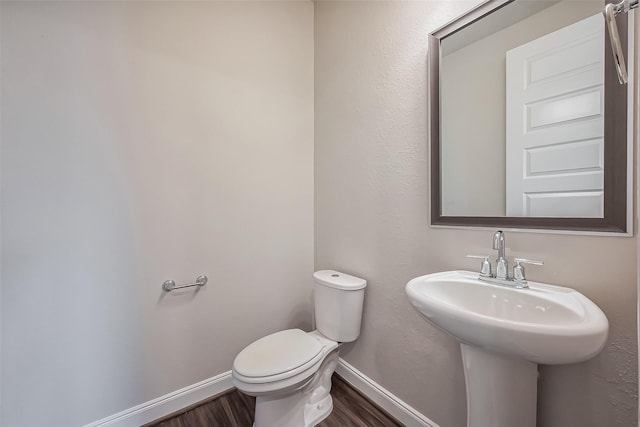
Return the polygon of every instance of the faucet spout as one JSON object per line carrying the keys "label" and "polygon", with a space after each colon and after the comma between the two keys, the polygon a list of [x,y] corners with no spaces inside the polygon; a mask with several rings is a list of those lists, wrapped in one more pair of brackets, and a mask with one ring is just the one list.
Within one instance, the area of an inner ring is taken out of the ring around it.
{"label": "faucet spout", "polygon": [[493,249],[498,251],[498,259],[503,258],[504,258],[505,254],[505,239],[504,234],[501,230],[494,232],[493,239]]}
{"label": "faucet spout", "polygon": [[498,251],[498,256],[496,262],[496,278],[503,280],[508,280],[508,264],[505,258],[505,239],[504,234],[501,230],[494,232],[493,241],[493,249]]}

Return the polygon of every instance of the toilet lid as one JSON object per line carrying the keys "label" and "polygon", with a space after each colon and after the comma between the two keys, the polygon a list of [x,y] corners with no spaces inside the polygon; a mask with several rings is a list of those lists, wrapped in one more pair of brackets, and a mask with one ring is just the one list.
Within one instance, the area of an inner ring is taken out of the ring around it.
{"label": "toilet lid", "polygon": [[320,342],[300,329],[291,329],[274,333],[258,340],[249,345],[239,353],[234,362],[233,369],[238,373],[246,377],[265,377],[280,374],[297,368],[320,356],[323,347]]}

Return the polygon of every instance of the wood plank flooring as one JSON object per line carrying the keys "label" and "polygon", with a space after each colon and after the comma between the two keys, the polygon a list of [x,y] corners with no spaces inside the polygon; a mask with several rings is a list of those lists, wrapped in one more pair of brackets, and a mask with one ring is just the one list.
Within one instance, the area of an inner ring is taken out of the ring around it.
{"label": "wood plank flooring", "polygon": [[[190,408],[186,412],[169,417],[147,425],[147,427],[252,427],[255,399],[234,390],[211,400]],[[321,427],[401,427],[402,425],[362,395],[341,378],[334,373],[331,393],[333,400],[334,407],[330,416],[317,426]]]}

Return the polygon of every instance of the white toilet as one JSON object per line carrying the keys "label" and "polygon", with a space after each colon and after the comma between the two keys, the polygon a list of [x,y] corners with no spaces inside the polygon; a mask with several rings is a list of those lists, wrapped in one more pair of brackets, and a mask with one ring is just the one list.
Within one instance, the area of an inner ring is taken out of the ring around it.
{"label": "white toilet", "polygon": [[314,309],[317,330],[306,332],[299,329],[291,329],[273,333],[254,342],[241,351],[233,362],[232,378],[234,385],[242,392],[256,397],[255,427],[308,427],[315,426],[329,415],[334,407],[330,394],[331,378],[337,364],[340,343],[354,341],[360,334],[363,302],[366,281],[356,277],[330,270],[314,272]]}

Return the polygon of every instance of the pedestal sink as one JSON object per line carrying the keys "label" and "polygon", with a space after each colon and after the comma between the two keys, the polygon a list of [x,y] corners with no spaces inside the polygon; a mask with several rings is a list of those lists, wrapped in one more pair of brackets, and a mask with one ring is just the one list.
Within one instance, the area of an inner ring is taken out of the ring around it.
{"label": "pedestal sink", "polygon": [[600,352],[605,344],[608,332],[608,321],[599,307],[578,291],[569,288],[528,281],[529,288],[520,289],[481,282],[477,273],[465,271],[450,271],[417,277],[407,283],[406,292],[411,303],[425,320],[458,339],[461,346],[467,393],[468,427],[536,427],[537,364],[566,364],[588,360]]}

